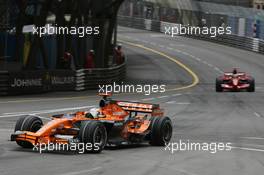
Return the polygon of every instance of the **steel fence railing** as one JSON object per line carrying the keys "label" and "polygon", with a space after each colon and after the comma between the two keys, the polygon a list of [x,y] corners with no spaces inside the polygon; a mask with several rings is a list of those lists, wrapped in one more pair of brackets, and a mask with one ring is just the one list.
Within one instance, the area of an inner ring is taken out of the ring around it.
{"label": "steel fence railing", "polygon": [[[125,1],[120,9],[119,14],[121,16],[128,16],[136,18],[141,18],[161,21],[173,23],[178,23],[184,25],[201,26],[203,25],[209,27],[218,27],[224,24],[228,26],[232,27],[232,33],[236,35],[244,36],[249,37],[254,37],[264,39],[264,11],[255,9],[236,6],[194,1],[190,0],[170,0],[166,1],[166,3],[162,0],[149,1],[141,0],[128,0],[130,1]],[[255,29],[254,25],[257,25],[257,30]]]}
{"label": "steel fence railing", "polygon": [[79,91],[93,89],[98,89],[100,85],[110,85],[114,83],[119,83],[125,80],[126,76],[126,60],[123,64],[109,68],[104,68],[82,69],[74,71],[70,70],[62,70],[40,71],[0,71],[0,95],[12,95],[23,94],[40,93],[54,91]]}
{"label": "steel fence railing", "polygon": [[7,95],[8,91],[9,82],[7,81],[9,81],[8,77],[9,77],[8,71],[0,71],[0,95]]}
{"label": "steel fence railing", "polygon": [[[208,35],[183,35],[186,37],[190,37],[192,38],[204,40],[218,43],[247,50],[264,54],[264,40],[263,40],[256,38],[245,37],[236,35],[219,35],[215,37],[212,37]],[[118,24],[122,26],[130,27],[139,29],[155,31],[156,32],[160,32],[164,33],[165,30],[165,26],[170,26],[170,27],[179,25],[179,24],[160,21],[145,19],[141,18],[137,18],[125,16],[118,16]],[[137,23],[134,22],[136,21]]]}
{"label": "steel fence railing", "polygon": [[100,86],[98,85],[109,85],[115,83],[113,82],[119,83],[125,79],[126,75],[126,61],[122,64],[114,67],[108,68],[103,68],[85,69],[81,69],[76,71],[76,86],[75,90],[78,91],[86,90],[91,89],[96,89]]}

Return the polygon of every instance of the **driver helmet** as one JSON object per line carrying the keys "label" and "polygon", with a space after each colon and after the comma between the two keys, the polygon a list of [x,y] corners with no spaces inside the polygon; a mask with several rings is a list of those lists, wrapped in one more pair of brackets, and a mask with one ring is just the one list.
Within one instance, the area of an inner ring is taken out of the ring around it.
{"label": "driver helmet", "polygon": [[98,118],[99,110],[98,108],[91,108],[89,112],[92,116],[94,118]]}
{"label": "driver helmet", "polygon": [[90,54],[94,54],[96,52],[94,50],[90,50],[89,52]]}
{"label": "driver helmet", "polygon": [[233,69],[233,74],[237,74],[238,72],[236,68]]}
{"label": "driver helmet", "polygon": [[118,50],[122,49],[122,44],[118,43],[120,44],[117,44],[117,49],[120,49]]}

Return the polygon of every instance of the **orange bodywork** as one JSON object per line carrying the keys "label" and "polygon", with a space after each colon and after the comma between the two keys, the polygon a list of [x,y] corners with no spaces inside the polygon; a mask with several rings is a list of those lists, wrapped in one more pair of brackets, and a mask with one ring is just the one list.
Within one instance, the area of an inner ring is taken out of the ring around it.
{"label": "orange bodywork", "polygon": [[[18,140],[30,142],[34,145],[53,143],[69,143],[69,140],[56,137],[56,135],[69,135],[75,138],[78,134],[78,127],[75,126],[79,124],[83,121],[95,120],[100,121],[104,123],[109,123],[114,126],[117,124],[121,124],[121,130],[119,136],[125,140],[129,140],[131,135],[141,135],[143,136],[149,133],[150,129],[150,117],[162,117],[164,113],[162,109],[159,108],[159,105],[148,104],[133,102],[129,102],[108,100],[106,105],[99,108],[99,114],[97,118],[87,118],[88,111],[84,111],[78,112],[72,114],[60,115],[53,116],[51,121],[42,126],[43,127],[36,132],[22,131],[15,133],[15,137],[13,140]],[[136,114],[133,117],[132,114]]]}

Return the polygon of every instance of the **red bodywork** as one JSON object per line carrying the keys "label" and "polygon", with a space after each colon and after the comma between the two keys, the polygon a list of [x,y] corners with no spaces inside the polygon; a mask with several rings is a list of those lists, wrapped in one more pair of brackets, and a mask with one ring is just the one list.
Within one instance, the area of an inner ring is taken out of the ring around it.
{"label": "red bodywork", "polygon": [[236,74],[231,73],[227,72],[228,73],[224,73],[224,75],[218,78],[221,80],[222,80],[221,86],[223,89],[236,91],[245,89],[245,90],[249,88],[250,87],[249,80],[253,79],[252,78],[252,77],[243,72],[239,72]]}

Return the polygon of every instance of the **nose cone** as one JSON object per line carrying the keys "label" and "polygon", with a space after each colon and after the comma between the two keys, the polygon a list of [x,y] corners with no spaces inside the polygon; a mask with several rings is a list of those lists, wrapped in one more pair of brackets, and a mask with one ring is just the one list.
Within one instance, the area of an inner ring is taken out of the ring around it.
{"label": "nose cone", "polygon": [[236,78],[234,79],[233,80],[233,84],[234,86],[238,86],[238,84],[239,80]]}

